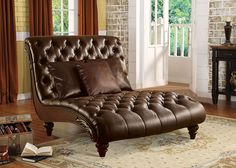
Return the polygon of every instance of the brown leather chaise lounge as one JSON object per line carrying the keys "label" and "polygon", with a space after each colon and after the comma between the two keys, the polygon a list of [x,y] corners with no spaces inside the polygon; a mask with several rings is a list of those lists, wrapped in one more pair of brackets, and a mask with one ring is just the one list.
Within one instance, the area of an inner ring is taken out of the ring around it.
{"label": "brown leather chaise lounge", "polygon": [[126,73],[125,61],[121,44],[118,38],[109,36],[50,36],[46,37],[30,37],[25,40],[25,46],[29,56],[33,98],[36,111],[39,118],[45,122],[45,127],[47,131],[47,135],[51,135],[54,126],[53,122],[69,122],[81,125],[89,131],[91,138],[96,144],[97,149],[101,157],[105,157],[109,142],[125,139],[141,137],[167,132],[182,128],[188,128],[191,139],[194,139],[198,129],[198,124],[203,122],[206,116],[204,108],[200,103],[185,95],[179,95],[173,92],[143,91],[136,91],[131,89]]}

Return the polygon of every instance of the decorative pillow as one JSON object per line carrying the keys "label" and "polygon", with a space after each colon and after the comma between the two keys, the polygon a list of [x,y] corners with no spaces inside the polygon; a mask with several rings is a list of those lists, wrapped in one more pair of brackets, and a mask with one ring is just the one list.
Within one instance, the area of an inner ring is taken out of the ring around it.
{"label": "decorative pillow", "polygon": [[119,86],[121,90],[132,90],[130,83],[127,77],[127,73],[126,75],[122,67],[120,59],[116,57],[114,57],[112,58],[106,59],[106,60],[108,63],[114,76],[116,79]]}
{"label": "decorative pillow", "polygon": [[89,95],[93,95],[105,93],[116,93],[121,91],[120,88],[117,83],[115,77],[114,77],[110,68],[107,62],[105,61],[90,61],[86,62],[81,62],[76,66],[77,70]]}
{"label": "decorative pillow", "polygon": [[81,81],[77,74],[75,66],[76,65],[78,64],[78,61],[69,61],[67,62],[53,62],[49,64],[49,71],[54,78],[54,80],[57,90],[59,94],[59,98],[63,99],[73,97],[77,97],[83,95],[85,95],[86,91],[83,88],[82,82]]}

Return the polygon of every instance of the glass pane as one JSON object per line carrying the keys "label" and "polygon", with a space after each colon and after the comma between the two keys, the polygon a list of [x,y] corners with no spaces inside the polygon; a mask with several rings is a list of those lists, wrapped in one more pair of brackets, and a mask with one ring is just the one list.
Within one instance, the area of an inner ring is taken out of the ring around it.
{"label": "glass pane", "polygon": [[69,32],[68,26],[69,28],[68,23],[69,25],[68,16],[68,11],[64,11],[63,14],[63,25],[64,29],[63,32]]}
{"label": "glass pane", "polygon": [[155,44],[155,33],[154,26],[151,26],[150,31],[150,44],[153,45]]}
{"label": "glass pane", "polygon": [[68,0],[63,0],[63,9],[68,9]]}
{"label": "glass pane", "polygon": [[157,18],[163,18],[163,0],[158,0],[157,3],[158,3],[157,6]]}
{"label": "glass pane", "polygon": [[155,14],[158,14],[157,15],[157,18],[161,18],[159,17],[163,18],[163,0],[157,0],[157,9],[156,13],[155,13],[155,7],[156,3],[155,5],[155,0],[151,0],[151,21],[155,21]]}
{"label": "glass pane", "polygon": [[158,25],[157,28],[157,34],[156,32],[157,36],[156,34],[157,41],[157,44],[162,44],[162,25]]}
{"label": "glass pane", "polygon": [[185,47],[184,48],[184,56],[187,57],[188,57],[188,53],[189,45],[188,46],[189,40],[189,36],[188,27],[185,27],[185,28],[184,32],[185,30],[184,37],[185,35],[184,44]]}
{"label": "glass pane", "polygon": [[192,0],[170,0],[169,3],[169,23],[172,24],[187,24],[191,23],[191,14]]}
{"label": "glass pane", "polygon": [[170,29],[170,39],[169,37],[170,43],[170,51],[169,51],[171,56],[175,55],[174,54],[174,30],[175,30],[172,26]]}
{"label": "glass pane", "polygon": [[178,29],[177,32],[178,35],[177,38],[178,36],[177,41],[177,56],[181,56],[181,37],[182,39],[181,28],[180,27],[176,28]]}
{"label": "glass pane", "polygon": [[150,24],[151,22],[150,29],[150,40],[149,40],[151,45],[162,44],[163,36],[163,0],[151,0],[151,19]]}
{"label": "glass pane", "polygon": [[151,22],[154,22],[155,20],[155,0],[151,0]]}
{"label": "glass pane", "polygon": [[61,9],[61,0],[53,0],[52,3],[52,9]]}
{"label": "glass pane", "polygon": [[53,28],[54,32],[61,32],[62,31],[61,22],[61,12],[59,11],[53,11]]}

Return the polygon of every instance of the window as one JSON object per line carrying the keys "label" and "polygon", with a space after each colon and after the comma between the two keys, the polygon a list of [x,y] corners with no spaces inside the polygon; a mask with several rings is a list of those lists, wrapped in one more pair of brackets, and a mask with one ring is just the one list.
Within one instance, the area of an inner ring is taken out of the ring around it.
{"label": "window", "polygon": [[170,0],[169,3],[169,41],[170,39],[169,46],[169,50],[170,56],[188,57],[190,56],[191,36],[191,12],[192,0]]}
{"label": "window", "polygon": [[53,0],[52,3],[53,21],[53,26],[54,34],[57,35],[74,35],[78,34],[78,0]]}
{"label": "window", "polygon": [[163,10],[163,0],[151,0],[151,16],[150,33],[150,44],[153,45],[162,45],[163,43]]}

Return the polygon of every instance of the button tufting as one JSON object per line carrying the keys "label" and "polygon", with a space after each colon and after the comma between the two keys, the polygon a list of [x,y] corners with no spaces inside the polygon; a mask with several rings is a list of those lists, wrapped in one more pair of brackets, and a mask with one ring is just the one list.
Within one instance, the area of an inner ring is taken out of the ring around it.
{"label": "button tufting", "polygon": [[93,55],[94,53],[94,52],[93,48],[89,48],[91,49],[88,49],[88,53],[89,55]]}
{"label": "button tufting", "polygon": [[51,80],[49,76],[44,76],[42,80],[43,84],[45,85],[49,85],[51,82]]}
{"label": "button tufting", "polygon": [[47,64],[48,60],[47,57],[42,57],[44,58],[39,59],[39,63],[42,65],[43,65]]}
{"label": "button tufting", "polygon": [[117,41],[117,45],[122,45],[120,41]]}
{"label": "button tufting", "polygon": [[37,40],[34,44],[37,48],[39,45],[38,46],[38,41]]}
{"label": "button tufting", "polygon": [[106,55],[108,50],[106,49],[108,48],[104,47],[100,50],[101,54]]}
{"label": "button tufting", "polygon": [[124,56],[122,55],[121,54],[120,58],[123,62],[124,60]]}
{"label": "button tufting", "polygon": [[108,45],[106,46],[110,45],[110,42],[108,40],[106,40],[104,41],[105,45]]}
{"label": "button tufting", "polygon": [[93,39],[92,44],[93,45],[96,47],[98,46],[98,42],[97,41]]}
{"label": "button tufting", "polygon": [[120,51],[118,47],[113,47],[112,50],[114,54],[118,54]]}
{"label": "button tufting", "polygon": [[75,55],[80,56],[81,54],[81,52],[79,48],[75,48],[77,49],[74,49],[74,53]]}

